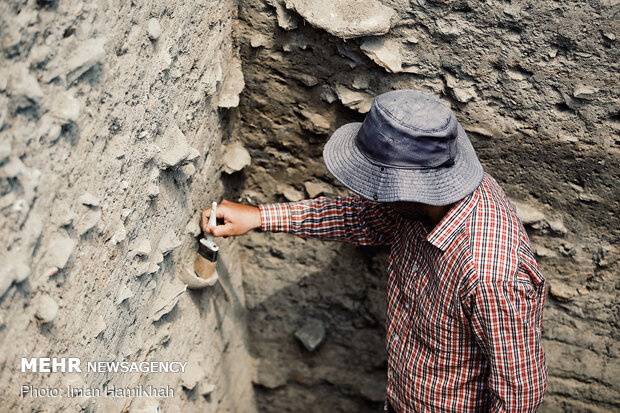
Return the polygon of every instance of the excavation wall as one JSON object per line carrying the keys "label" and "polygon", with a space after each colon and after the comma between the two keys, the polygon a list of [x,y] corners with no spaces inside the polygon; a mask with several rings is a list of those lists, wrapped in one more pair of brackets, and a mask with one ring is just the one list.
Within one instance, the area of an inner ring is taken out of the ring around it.
{"label": "excavation wall", "polygon": [[[618,118],[617,67],[618,5],[612,2],[496,1],[357,1],[241,0],[237,36],[243,58],[246,88],[242,94],[240,135],[252,154],[252,164],[237,184],[235,195],[247,202],[276,202],[347,193],[329,174],[322,163],[322,147],[334,129],[350,121],[361,121],[374,95],[394,89],[412,88],[434,93],[451,105],[470,137],[487,172],[492,174],[516,203],[550,287],[544,315],[544,345],[549,367],[549,387],[543,411],[610,411],[619,407],[618,356],[618,181]],[[377,411],[385,395],[384,305],[387,262],[385,251],[299,239],[284,235],[255,234],[243,240],[247,264],[244,278],[250,321],[248,326],[253,352],[261,361],[264,380],[257,388],[257,399],[263,411]],[[311,353],[293,334],[304,326],[324,342]]]}
{"label": "excavation wall", "polygon": [[[223,261],[216,286],[190,293],[176,275],[194,262],[199,211],[221,196],[219,161],[222,137],[229,135],[229,107],[236,106],[243,79],[231,36],[236,9],[233,2],[157,1],[146,2],[106,1],[95,2],[69,1],[10,1],[0,4],[2,49],[0,84],[0,272],[0,349],[0,389],[3,411],[120,411],[129,406],[132,411],[253,412],[250,362],[245,343],[244,301],[239,264],[233,259]],[[88,372],[85,365],[90,361],[187,361],[184,373]],[[21,373],[21,357],[80,357],[82,373]],[[86,389],[122,389],[149,386],[168,389],[163,397],[88,397],[67,398],[66,385]],[[21,386],[61,388],[64,398],[20,396]],[[234,243],[221,248],[234,257]]]}

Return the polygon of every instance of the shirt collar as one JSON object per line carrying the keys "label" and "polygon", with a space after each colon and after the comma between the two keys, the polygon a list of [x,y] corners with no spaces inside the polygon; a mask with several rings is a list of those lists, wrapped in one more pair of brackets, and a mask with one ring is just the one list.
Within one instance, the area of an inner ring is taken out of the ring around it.
{"label": "shirt collar", "polygon": [[427,241],[441,250],[444,251],[457,234],[462,225],[478,203],[480,196],[480,185],[475,191],[455,204],[442,219],[439,223],[426,237]]}

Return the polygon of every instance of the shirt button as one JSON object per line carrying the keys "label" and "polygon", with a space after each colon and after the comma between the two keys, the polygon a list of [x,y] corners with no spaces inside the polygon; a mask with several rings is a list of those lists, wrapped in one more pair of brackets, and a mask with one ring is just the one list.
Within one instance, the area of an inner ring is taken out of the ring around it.
{"label": "shirt button", "polygon": [[417,272],[418,270],[418,266],[414,264],[413,266],[412,264],[412,270],[413,272]]}
{"label": "shirt button", "polygon": [[404,307],[407,309],[411,308],[410,307],[410,304],[409,303],[405,303]]}

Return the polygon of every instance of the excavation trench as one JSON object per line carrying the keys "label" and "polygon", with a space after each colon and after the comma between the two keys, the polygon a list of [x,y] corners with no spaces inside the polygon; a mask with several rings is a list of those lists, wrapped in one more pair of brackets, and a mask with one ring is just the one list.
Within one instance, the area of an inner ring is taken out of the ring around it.
{"label": "excavation trench", "polygon": [[[256,231],[237,238],[220,240],[219,282],[202,290],[186,291],[177,274],[194,262],[201,210],[221,198],[253,204],[349,194],[323,166],[322,149],[330,134],[345,123],[362,121],[374,95],[406,87],[432,93],[450,105],[468,134],[486,171],[493,175],[516,205],[549,286],[544,316],[543,341],[549,367],[549,386],[543,411],[617,411],[618,315],[618,215],[618,119],[616,6],[603,2],[566,4],[544,0],[535,4],[457,1],[251,0],[208,2],[141,2],[11,1],[0,3],[0,246],[0,326],[0,388],[12,390],[3,400],[9,411],[67,410],[76,405],[84,411],[250,412],[380,412],[386,392],[385,314],[387,250],[304,239],[290,235]],[[19,371],[21,356],[72,356],[83,360],[188,361],[189,371],[177,375],[115,374],[50,375]],[[176,392],[171,398],[19,398],[20,385],[65,386],[69,382],[75,386],[168,386]],[[226,158],[231,149],[250,156],[251,161]]]}

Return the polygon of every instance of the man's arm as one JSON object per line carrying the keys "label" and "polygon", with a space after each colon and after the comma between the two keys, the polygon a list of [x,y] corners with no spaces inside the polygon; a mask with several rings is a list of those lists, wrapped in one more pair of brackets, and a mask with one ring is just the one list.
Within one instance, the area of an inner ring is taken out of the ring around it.
{"label": "man's arm", "polygon": [[544,354],[541,345],[541,329],[542,309],[544,302],[544,282],[536,285],[528,280],[518,278],[514,281],[482,282],[475,291],[471,309],[471,324],[477,339],[489,362],[490,374],[488,385],[491,393],[491,412],[529,412],[536,411],[542,402],[547,383],[547,371]]}
{"label": "man's arm", "polygon": [[373,245],[390,243],[395,233],[399,220],[398,216],[386,205],[369,201],[357,196],[331,198],[320,197],[316,199],[285,203],[261,205],[254,207],[223,201],[217,209],[217,218],[224,218],[224,224],[216,227],[207,227],[210,208],[202,212],[202,229],[216,236],[240,235],[252,229],[259,227],[265,231],[292,233],[304,237],[310,237],[336,241],[346,241],[362,245]]}

